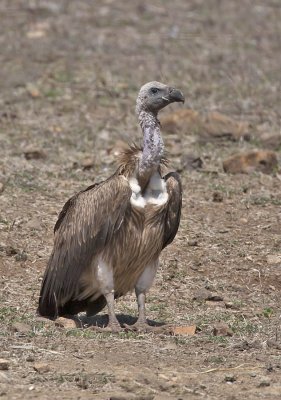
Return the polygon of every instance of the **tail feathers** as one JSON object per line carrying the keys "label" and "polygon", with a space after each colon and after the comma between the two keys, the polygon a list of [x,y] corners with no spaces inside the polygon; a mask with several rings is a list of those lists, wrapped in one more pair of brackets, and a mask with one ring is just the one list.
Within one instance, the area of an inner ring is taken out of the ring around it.
{"label": "tail feathers", "polygon": [[71,299],[63,305],[58,305],[54,294],[49,297],[40,297],[39,302],[38,312],[41,316],[46,317],[50,319],[55,319],[60,316],[71,315],[75,315],[81,312],[87,311],[87,316],[92,316],[96,314],[102,310],[106,305],[106,300],[104,296],[99,297],[93,301],[88,298],[81,300]]}

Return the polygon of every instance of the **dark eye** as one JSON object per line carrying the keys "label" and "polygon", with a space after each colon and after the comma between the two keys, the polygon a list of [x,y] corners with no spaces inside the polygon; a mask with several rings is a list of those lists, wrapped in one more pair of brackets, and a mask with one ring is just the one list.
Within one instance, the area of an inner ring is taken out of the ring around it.
{"label": "dark eye", "polygon": [[151,93],[154,94],[158,93],[159,89],[157,88],[151,88]]}

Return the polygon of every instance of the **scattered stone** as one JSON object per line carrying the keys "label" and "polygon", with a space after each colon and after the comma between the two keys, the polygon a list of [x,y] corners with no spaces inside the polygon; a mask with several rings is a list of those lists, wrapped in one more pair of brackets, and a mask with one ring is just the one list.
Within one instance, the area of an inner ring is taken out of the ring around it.
{"label": "scattered stone", "polygon": [[205,289],[199,289],[199,290],[195,292],[193,296],[193,300],[201,301],[205,301],[210,299],[211,293],[211,292]]}
{"label": "scattered stone", "polygon": [[20,261],[24,262],[27,261],[27,257],[28,259],[26,252],[23,251],[21,252],[17,254],[16,253],[15,260],[19,262]]}
{"label": "scattered stone", "polygon": [[197,327],[195,326],[197,325],[193,325],[191,326],[176,326],[171,328],[171,333],[175,335],[179,335],[186,336],[195,335]]}
{"label": "scattered stone", "polygon": [[281,255],[267,255],[266,260],[269,265],[280,264],[281,262]]}
{"label": "scattered stone", "polygon": [[221,192],[217,192],[217,191],[213,193],[213,201],[216,202],[223,202],[223,198],[224,199],[222,194]]}
{"label": "scattered stone", "polygon": [[46,154],[43,150],[31,147],[24,150],[24,155],[27,160],[38,159],[44,159],[46,158]]}
{"label": "scattered stone", "polygon": [[33,367],[35,371],[36,371],[41,374],[44,373],[46,373],[50,371],[50,366],[46,363],[35,363]]}
{"label": "scattered stone", "polygon": [[269,150],[273,150],[277,151],[281,149],[281,135],[279,134],[271,134],[265,133],[261,135],[260,140],[264,148],[268,149]]}
{"label": "scattered stone", "polygon": [[254,372],[251,372],[250,375],[250,377],[256,377],[258,375]]}
{"label": "scattered stone", "polygon": [[83,169],[84,170],[88,170],[94,167],[94,158],[92,157],[86,157],[86,158],[82,160],[80,164]]}
{"label": "scattered stone", "polygon": [[229,301],[228,301],[224,303],[226,308],[228,309],[232,309],[237,310],[240,308],[239,305]]}
{"label": "scattered stone", "polygon": [[9,368],[9,361],[5,359],[0,359],[0,370],[8,370]]}
{"label": "scattered stone", "polygon": [[21,322],[16,322],[12,324],[11,329],[13,331],[22,334],[26,334],[31,332],[31,326],[25,323]]}
{"label": "scattered stone", "polygon": [[198,241],[196,240],[188,240],[188,245],[193,247],[197,247],[198,245]]}
{"label": "scattered stone", "polygon": [[78,327],[78,325],[76,321],[72,319],[61,317],[60,317],[55,320],[55,324],[58,328],[59,327],[67,329],[74,329]]}
{"label": "scattered stone", "polygon": [[0,195],[4,190],[4,183],[0,182]]}
{"label": "scattered stone", "polygon": [[229,382],[232,383],[236,381],[238,379],[233,375],[226,375],[224,379],[225,382]]}
{"label": "scattered stone", "polygon": [[218,323],[214,326],[213,331],[214,336],[233,336],[233,332],[231,328],[225,323],[221,323],[223,322],[219,323]]}
{"label": "scattered stone", "polygon": [[266,378],[265,378],[259,383],[258,387],[266,387],[270,386],[270,380]]}
{"label": "scattered stone", "polygon": [[26,361],[29,362],[34,362],[35,360],[34,356],[30,355],[29,354],[26,358]]}
{"label": "scattered stone", "polygon": [[223,297],[219,295],[211,293],[209,290],[205,289],[198,289],[200,290],[196,291],[193,297],[193,300],[201,301],[205,301],[207,300],[215,302],[219,302],[223,301]]}
{"label": "scattered stone", "polygon": [[211,294],[211,296],[209,298],[210,301],[217,302],[221,302],[223,301],[223,297],[219,295],[215,294]]}
{"label": "scattered stone", "polygon": [[244,153],[239,153],[234,155],[223,161],[223,168],[226,173],[233,173],[231,174],[240,173],[250,173],[254,171],[259,171],[268,174],[272,173],[278,166],[278,162],[276,154],[275,152],[264,150],[254,150]]}
{"label": "scattered stone", "polygon": [[34,84],[30,83],[28,85],[27,83],[26,89],[28,94],[33,98],[37,98],[41,96],[41,94],[39,90]]}
{"label": "scattered stone", "polygon": [[181,161],[181,171],[183,170],[187,170],[189,171],[201,169],[203,167],[203,163],[202,159],[198,156],[193,154],[194,153],[183,154]]}

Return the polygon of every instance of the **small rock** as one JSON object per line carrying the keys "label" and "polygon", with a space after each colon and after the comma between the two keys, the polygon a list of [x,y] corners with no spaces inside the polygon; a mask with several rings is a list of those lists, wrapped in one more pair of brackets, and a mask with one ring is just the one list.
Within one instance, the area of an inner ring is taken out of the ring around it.
{"label": "small rock", "polygon": [[281,263],[281,255],[267,255],[266,260],[269,265],[272,265]]}
{"label": "small rock", "polygon": [[83,169],[84,170],[88,170],[94,167],[95,162],[93,157],[87,157],[83,159],[80,163],[80,164]]}
{"label": "small rock", "polygon": [[55,320],[55,325],[62,328],[69,329],[73,329],[77,328],[77,323],[72,319],[61,317],[60,317]]}
{"label": "small rock", "polygon": [[4,183],[0,182],[0,195],[4,190]]}
{"label": "small rock", "polygon": [[259,383],[258,387],[266,387],[270,386],[270,380],[265,378]]}
{"label": "small rock", "polygon": [[214,326],[213,331],[214,336],[233,336],[233,332],[231,328],[225,323],[218,323]]}
{"label": "small rock", "polygon": [[0,370],[8,370],[9,368],[9,361],[5,359],[0,359]]}
{"label": "small rock", "polygon": [[225,302],[225,306],[228,310],[229,309],[239,310],[239,305],[235,303],[228,301]]}
{"label": "small rock", "polygon": [[260,140],[263,145],[263,147],[269,150],[273,150],[277,151],[281,149],[281,137],[280,133],[272,134],[265,133],[261,135]]}
{"label": "small rock", "polygon": [[234,155],[223,161],[223,168],[226,173],[230,173],[234,174],[239,173],[250,173],[254,171],[258,171],[268,174],[274,172],[278,166],[278,162],[276,154],[272,151],[262,150],[254,150],[244,153],[239,153]]}
{"label": "small rock", "polygon": [[16,261],[20,261],[25,262],[27,259],[28,258],[26,253],[24,251],[19,253],[17,255],[16,253],[15,259]]}
{"label": "small rock", "polygon": [[202,159],[198,156],[193,154],[194,153],[183,154],[181,161],[181,170],[187,170],[189,171],[201,169],[203,167],[203,163]]}
{"label": "small rock", "polygon": [[30,84],[27,84],[26,88],[27,92],[31,97],[36,98],[40,97],[41,95],[41,94],[38,88],[33,84],[29,83]]}
{"label": "small rock", "polygon": [[229,382],[232,383],[236,381],[238,379],[233,375],[226,375],[224,379],[225,382]]}
{"label": "small rock", "polygon": [[179,335],[186,336],[195,335],[196,331],[196,325],[191,325],[193,326],[176,326],[171,328],[171,333],[174,335]]}
{"label": "small rock", "polygon": [[198,245],[198,241],[196,240],[188,240],[188,245],[193,247],[197,247]]}
{"label": "small rock", "polygon": [[46,158],[46,154],[43,150],[31,147],[25,150],[24,151],[24,155],[27,160],[38,159],[44,159]]}
{"label": "small rock", "polygon": [[202,301],[210,300],[209,299],[211,295],[211,292],[207,291],[209,290],[203,289],[199,289],[199,290],[195,292],[193,296],[193,300]]}
{"label": "small rock", "polygon": [[219,302],[223,301],[223,297],[219,295],[211,293],[209,290],[205,289],[198,289],[200,290],[196,291],[193,297],[193,300],[204,301],[208,300],[214,302]]}
{"label": "small rock", "polygon": [[29,354],[26,358],[26,361],[29,362],[34,362],[35,360],[34,356],[30,355]]}
{"label": "small rock", "polygon": [[213,193],[213,201],[216,202],[223,202],[223,196],[221,192],[217,192],[217,191]]}
{"label": "small rock", "polygon": [[211,294],[211,296],[209,298],[210,301],[217,302],[221,302],[223,301],[223,297],[219,295],[215,294]]}
{"label": "small rock", "polygon": [[253,378],[257,376],[258,375],[254,372],[251,372],[250,375],[250,377],[254,377]]}
{"label": "small rock", "polygon": [[35,371],[36,371],[41,374],[44,373],[46,373],[50,371],[50,366],[46,363],[35,363],[33,367]]}
{"label": "small rock", "polygon": [[31,326],[25,323],[21,322],[16,322],[12,324],[11,329],[12,331],[17,332],[21,334],[26,334],[31,332]]}

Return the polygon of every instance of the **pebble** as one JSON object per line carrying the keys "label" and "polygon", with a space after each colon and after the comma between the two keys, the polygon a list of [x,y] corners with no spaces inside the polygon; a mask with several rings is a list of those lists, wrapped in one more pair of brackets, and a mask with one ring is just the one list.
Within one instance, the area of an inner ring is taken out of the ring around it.
{"label": "pebble", "polygon": [[233,332],[231,328],[225,323],[217,323],[213,328],[213,332],[214,336],[233,336]]}
{"label": "pebble", "polygon": [[0,370],[8,370],[9,368],[9,360],[4,359],[0,359]]}
{"label": "pebble", "polygon": [[34,370],[41,374],[42,373],[46,373],[50,371],[50,366],[46,363],[35,363],[34,366]]}

